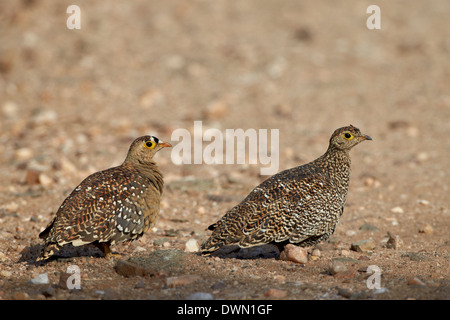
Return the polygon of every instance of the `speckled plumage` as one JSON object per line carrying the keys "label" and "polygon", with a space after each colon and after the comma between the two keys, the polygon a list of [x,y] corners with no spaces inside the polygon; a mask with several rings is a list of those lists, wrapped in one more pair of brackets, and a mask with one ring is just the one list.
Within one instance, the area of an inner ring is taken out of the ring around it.
{"label": "speckled plumage", "polygon": [[171,145],[151,136],[144,136],[136,139],[131,145],[126,158],[122,165],[92,174],[80,183],[64,201],[57,211],[56,215],[39,237],[45,240],[42,256],[37,260],[44,260],[49,258],[63,246],[70,243],[74,246],[78,246],[91,243],[98,246],[107,257],[111,254],[109,248],[111,244],[137,239],[153,225],[159,213],[160,198],[163,190],[163,177],[153,160],[154,154],[163,147],[170,147]]}
{"label": "speckled plumage", "polygon": [[280,172],[269,178],[256,187],[242,202],[231,209],[218,221],[208,228],[213,231],[210,237],[202,245],[202,254],[208,255],[225,245],[235,244],[241,247],[250,247],[270,243],[277,244],[281,250],[285,244],[292,243],[302,246],[309,246],[328,239],[335,230],[343,211],[348,190],[350,171],[350,159],[349,152],[351,148],[364,140],[372,140],[369,136],[361,134],[360,130],[352,126],[336,129],[331,137],[329,146],[325,154],[310,163]]}

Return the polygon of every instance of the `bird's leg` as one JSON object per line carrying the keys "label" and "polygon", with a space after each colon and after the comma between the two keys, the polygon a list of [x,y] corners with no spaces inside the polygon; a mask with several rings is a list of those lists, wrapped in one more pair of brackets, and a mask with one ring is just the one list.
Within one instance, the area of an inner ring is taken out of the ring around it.
{"label": "bird's leg", "polygon": [[96,243],[92,243],[96,246],[101,250],[104,255],[105,258],[109,259],[112,257],[121,257],[121,255],[117,253],[112,253],[110,247],[110,243],[108,242],[94,242]]}

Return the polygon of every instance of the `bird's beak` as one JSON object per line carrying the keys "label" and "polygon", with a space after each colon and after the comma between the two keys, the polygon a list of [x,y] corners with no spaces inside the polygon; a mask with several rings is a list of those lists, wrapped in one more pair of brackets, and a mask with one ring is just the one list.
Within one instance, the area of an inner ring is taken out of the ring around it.
{"label": "bird's beak", "polygon": [[359,137],[361,140],[371,140],[373,139],[369,136],[367,135],[363,135]]}
{"label": "bird's beak", "polygon": [[161,142],[163,143],[159,143],[159,146],[164,147],[172,147],[172,145],[171,144],[166,142]]}

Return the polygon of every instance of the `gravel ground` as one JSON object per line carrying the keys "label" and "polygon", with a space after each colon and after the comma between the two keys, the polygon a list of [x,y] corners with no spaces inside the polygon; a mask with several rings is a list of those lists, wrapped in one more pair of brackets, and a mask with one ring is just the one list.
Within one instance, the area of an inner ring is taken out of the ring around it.
{"label": "gravel ground", "polygon": [[[69,30],[66,26],[68,3],[42,0],[14,1],[0,2],[0,299],[223,299],[227,300],[308,299],[449,299],[449,240],[450,78],[450,30],[448,26],[449,1],[376,1],[381,9],[381,30],[368,30],[366,24],[368,3],[357,1],[333,3],[326,1],[137,1],[123,2],[77,1],[81,9],[81,30]],[[281,260],[277,249],[269,245],[245,250],[230,246],[208,258],[193,252],[186,252],[186,244],[195,246],[208,238],[207,226],[216,221],[267,176],[260,175],[261,164],[233,164],[225,165],[173,164],[171,150],[163,150],[155,157],[167,181],[160,216],[155,227],[137,241],[112,248],[124,256],[105,261],[96,247],[66,248],[58,259],[41,265],[34,262],[43,245],[38,236],[66,196],[88,174],[122,163],[132,139],[148,133],[177,145],[170,138],[175,129],[184,128],[193,133],[194,121],[202,121],[203,129],[279,129],[279,171],[311,161],[324,153],[333,130],[352,123],[374,139],[352,150],[352,171],[348,200],[342,220],[330,241],[308,249],[308,261],[303,264]],[[68,281],[75,286],[78,274],[81,289],[67,288]],[[354,244],[367,239],[363,248]],[[376,266],[374,273],[368,271],[369,266]]]}

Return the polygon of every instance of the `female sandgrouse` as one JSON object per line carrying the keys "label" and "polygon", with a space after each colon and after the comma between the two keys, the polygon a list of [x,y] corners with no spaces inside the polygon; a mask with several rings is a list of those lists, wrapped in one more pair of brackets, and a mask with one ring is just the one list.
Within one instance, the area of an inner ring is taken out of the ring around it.
{"label": "female sandgrouse", "polygon": [[210,237],[202,245],[202,254],[208,255],[225,245],[237,244],[241,247],[249,247],[271,243],[276,244],[281,251],[287,243],[292,243],[303,247],[313,245],[329,238],[334,231],[342,214],[347,195],[350,171],[350,149],[364,140],[373,140],[368,136],[362,134],[358,128],[351,126],[336,129],[331,137],[328,148],[324,155],[307,164],[280,172],[261,183],[240,203],[227,212],[220,220],[207,228],[213,231]]}
{"label": "female sandgrouse", "polygon": [[38,261],[48,259],[64,245],[70,243],[75,246],[79,246],[92,243],[101,249],[105,257],[111,257],[110,244],[136,239],[142,236],[156,220],[160,207],[160,199],[163,189],[163,177],[153,160],[155,153],[164,147],[171,147],[170,143],[166,143],[153,136],[144,136],[138,138],[131,144],[125,161],[119,166],[92,174],[80,183],[65,200],[59,208],[56,215],[39,237],[45,240],[42,256],[37,259]]}

